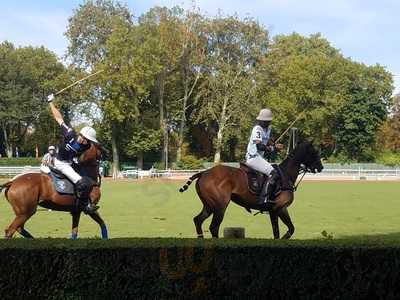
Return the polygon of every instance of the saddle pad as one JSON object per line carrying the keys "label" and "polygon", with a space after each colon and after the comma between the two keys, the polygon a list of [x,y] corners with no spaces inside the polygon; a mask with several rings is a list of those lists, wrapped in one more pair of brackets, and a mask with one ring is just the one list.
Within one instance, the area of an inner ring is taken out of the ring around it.
{"label": "saddle pad", "polygon": [[49,173],[51,174],[49,174],[52,180],[53,184],[54,187],[57,192],[61,194],[67,194],[74,195],[74,184],[69,180],[65,177],[62,178],[58,175],[52,172]]}
{"label": "saddle pad", "polygon": [[259,195],[263,186],[264,181],[266,180],[267,176],[260,172],[258,172],[251,168],[249,166],[244,163],[240,163],[240,169],[246,174],[248,181],[247,179],[248,187],[249,191],[254,194]]}

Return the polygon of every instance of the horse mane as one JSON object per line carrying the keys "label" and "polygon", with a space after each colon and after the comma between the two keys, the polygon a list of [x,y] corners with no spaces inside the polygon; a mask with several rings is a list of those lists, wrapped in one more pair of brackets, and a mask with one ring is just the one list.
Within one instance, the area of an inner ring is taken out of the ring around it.
{"label": "horse mane", "polygon": [[282,162],[280,165],[283,166],[287,164],[290,160],[295,160],[293,161],[299,162],[299,156],[303,156],[305,151],[306,146],[307,146],[311,143],[308,141],[302,141],[297,144],[295,148],[291,151],[290,152]]}

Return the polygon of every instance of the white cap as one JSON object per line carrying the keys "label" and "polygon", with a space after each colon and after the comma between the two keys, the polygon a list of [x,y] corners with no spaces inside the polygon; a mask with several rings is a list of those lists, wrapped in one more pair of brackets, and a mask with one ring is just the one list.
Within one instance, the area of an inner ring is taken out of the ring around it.
{"label": "white cap", "polygon": [[51,145],[48,147],[48,151],[52,150],[56,150],[55,146]]}
{"label": "white cap", "polygon": [[96,138],[96,132],[92,127],[86,126],[80,130],[80,134],[85,138],[93,142],[98,143],[97,139]]}
{"label": "white cap", "polygon": [[262,121],[272,121],[273,117],[273,115],[270,109],[261,109],[259,113],[259,114],[256,119]]}

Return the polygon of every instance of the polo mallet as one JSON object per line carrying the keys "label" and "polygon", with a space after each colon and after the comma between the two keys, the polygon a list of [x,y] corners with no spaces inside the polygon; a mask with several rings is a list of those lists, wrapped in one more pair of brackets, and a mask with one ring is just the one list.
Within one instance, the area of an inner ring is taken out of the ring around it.
{"label": "polo mallet", "polygon": [[83,81],[89,79],[89,78],[94,76],[104,71],[105,70],[100,70],[96,72],[89,75],[78,80],[64,88],[60,90],[55,93],[54,92],[54,96],[60,95],[60,94],[74,86]]}
{"label": "polo mallet", "polygon": [[289,126],[275,141],[276,144],[292,127],[302,116],[303,116],[304,112],[303,110]]}

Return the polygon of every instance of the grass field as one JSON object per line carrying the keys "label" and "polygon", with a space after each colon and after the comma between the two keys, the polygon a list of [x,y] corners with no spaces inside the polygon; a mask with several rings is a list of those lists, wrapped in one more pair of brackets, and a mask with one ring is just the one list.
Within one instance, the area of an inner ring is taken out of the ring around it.
{"label": "grass field", "polygon": [[[315,239],[322,238],[321,232],[325,231],[337,238],[366,235],[389,235],[397,236],[400,231],[400,182],[363,182],[356,181],[352,182],[303,182],[296,193],[295,201],[289,209],[296,230],[293,239]],[[102,189],[103,196],[100,202],[100,212],[108,226],[110,237],[195,237],[195,231],[192,219],[200,210],[202,206],[193,186],[186,192],[182,194],[178,192],[181,182],[137,181],[104,182]],[[40,210],[28,221],[26,228],[36,237],[70,237],[71,217],[68,213]],[[228,207],[220,232],[221,236],[223,227],[230,226],[241,226],[246,228],[246,236],[253,238],[273,238],[268,215],[253,216],[233,203]],[[94,237],[99,235],[98,226],[88,217],[82,216],[79,237]],[[0,197],[0,230],[4,229],[13,218],[13,213],[3,194]],[[210,217],[203,226],[207,237],[211,237],[208,230]],[[286,227],[281,223],[281,233],[286,232]]]}

